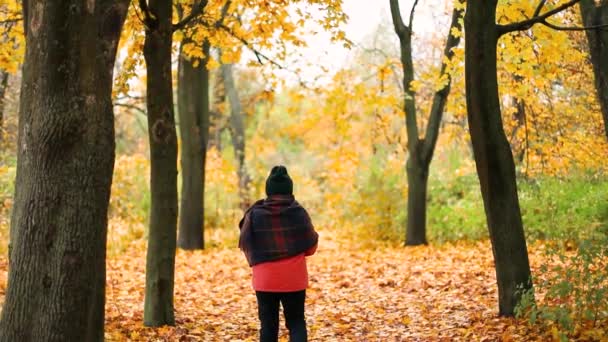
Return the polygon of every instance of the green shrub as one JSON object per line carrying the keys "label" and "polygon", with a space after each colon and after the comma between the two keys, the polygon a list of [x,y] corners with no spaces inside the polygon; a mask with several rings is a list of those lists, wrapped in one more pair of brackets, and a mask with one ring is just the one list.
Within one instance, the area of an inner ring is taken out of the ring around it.
{"label": "green shrub", "polygon": [[486,222],[482,199],[476,174],[471,174],[441,181],[437,180],[429,184],[427,223],[429,240],[433,242],[444,242],[464,239],[474,240],[487,237]]}
{"label": "green shrub", "polygon": [[338,208],[332,208],[339,216],[333,224],[339,226],[345,226],[350,228],[340,230],[351,237],[355,237],[357,241],[367,243],[377,241],[393,243],[402,242],[404,238],[407,207],[405,192],[407,181],[403,176],[403,170],[387,167],[388,159],[388,154],[383,151],[379,151],[365,162],[364,162],[357,172],[354,182],[353,190],[348,192]]}
{"label": "green shrub", "polygon": [[[520,204],[527,240],[564,239],[573,236],[583,238],[608,225],[608,179],[604,177],[592,177],[575,175],[567,179],[544,177],[533,180],[519,179],[518,186]],[[436,179],[429,181],[428,211],[427,218],[429,241],[440,242],[467,239],[473,240],[488,237],[487,226],[482,199],[476,173],[452,178]]]}
{"label": "green shrub", "polygon": [[519,185],[519,195],[523,219],[528,239],[563,239],[573,235],[582,238],[588,236],[602,227],[608,225],[608,179],[576,175],[566,179],[543,177],[532,181],[520,180]]}
{"label": "green shrub", "polygon": [[529,324],[540,325],[543,330],[553,330],[553,335],[557,335],[563,341],[573,338],[588,340],[604,340],[608,338],[608,272],[608,230],[594,233],[592,237],[579,240],[574,251],[570,252],[561,244],[550,244],[544,252],[547,260],[540,268],[539,277],[535,279],[535,292],[545,295],[535,304],[533,290],[523,294],[521,303],[516,310],[517,317],[528,319]]}

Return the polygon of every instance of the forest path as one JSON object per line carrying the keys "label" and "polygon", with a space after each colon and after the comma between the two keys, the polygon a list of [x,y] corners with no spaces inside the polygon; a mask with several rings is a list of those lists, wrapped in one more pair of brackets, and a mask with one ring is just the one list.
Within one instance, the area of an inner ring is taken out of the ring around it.
{"label": "forest path", "polygon": [[[342,240],[330,231],[321,231],[319,248],[316,254],[308,259],[310,279],[310,286],[307,292],[306,310],[310,341],[494,341],[531,340],[531,336],[525,336],[525,327],[515,324],[514,319],[497,318],[497,293],[490,242],[462,243],[426,247],[359,249],[350,247],[352,243]],[[145,256],[144,248],[133,248],[128,253],[108,259],[108,278],[106,313],[106,339],[112,341],[256,341],[258,325],[256,300],[251,285],[250,270],[241,252],[237,249],[213,249],[195,252],[178,251],[176,262],[175,305],[177,327],[147,328],[142,327]],[[286,329],[281,317],[281,341],[287,341]]]}

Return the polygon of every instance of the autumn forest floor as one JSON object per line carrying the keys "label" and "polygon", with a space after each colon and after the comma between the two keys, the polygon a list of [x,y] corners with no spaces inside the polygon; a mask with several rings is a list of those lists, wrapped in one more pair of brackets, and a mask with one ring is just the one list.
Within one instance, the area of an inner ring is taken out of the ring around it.
{"label": "autumn forest floor", "polygon": [[[332,232],[322,231],[318,253],[309,259],[310,287],[307,292],[306,310],[310,341],[490,341],[535,340],[536,335],[528,330],[523,322],[497,316],[497,294],[490,242],[462,243],[423,247],[362,249],[349,247],[353,244],[339,239]],[[109,258],[107,265],[106,341],[256,341],[258,325],[255,296],[250,284],[250,270],[238,249],[215,249],[193,252],[178,251],[176,261],[175,306],[176,327],[146,328],[142,325],[145,274],[145,250],[142,244],[121,255]],[[7,260],[0,259],[0,301],[3,301],[6,284]],[[534,270],[539,266],[540,257],[532,251],[531,261]],[[286,330],[281,322],[281,341],[287,341]]]}

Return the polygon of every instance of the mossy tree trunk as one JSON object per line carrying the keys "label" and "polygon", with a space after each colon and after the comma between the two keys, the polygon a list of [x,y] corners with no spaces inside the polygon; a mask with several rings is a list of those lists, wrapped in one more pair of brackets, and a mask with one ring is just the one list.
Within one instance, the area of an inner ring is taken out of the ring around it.
{"label": "mossy tree trunk", "polygon": [[100,1],[49,0],[45,1],[23,1],[26,44],[19,115],[18,159],[14,203],[10,231],[8,287],[0,321],[0,341],[104,341],[105,267],[108,207],[114,161],[114,118],[111,98],[113,69],[118,42],[128,7],[128,1]]}

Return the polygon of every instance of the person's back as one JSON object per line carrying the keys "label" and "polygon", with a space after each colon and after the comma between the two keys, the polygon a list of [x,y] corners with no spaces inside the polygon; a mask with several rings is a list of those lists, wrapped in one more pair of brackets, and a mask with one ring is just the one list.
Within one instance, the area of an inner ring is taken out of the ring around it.
{"label": "person's back", "polygon": [[283,306],[287,327],[290,333],[290,342],[307,341],[307,336],[304,312],[305,292],[308,285],[308,275],[305,258],[316,251],[318,236],[305,209],[293,197],[293,184],[284,166],[274,166],[266,182],[266,190],[267,198],[256,202],[245,214],[239,225],[240,231],[239,247],[243,250],[252,269],[252,283],[258,302],[258,312],[261,323],[260,341],[278,341],[279,317],[279,303]]}

